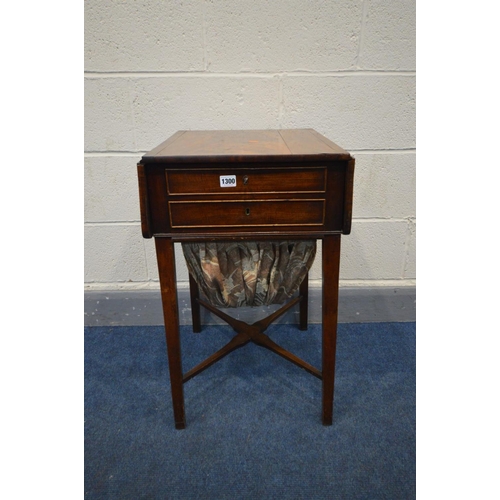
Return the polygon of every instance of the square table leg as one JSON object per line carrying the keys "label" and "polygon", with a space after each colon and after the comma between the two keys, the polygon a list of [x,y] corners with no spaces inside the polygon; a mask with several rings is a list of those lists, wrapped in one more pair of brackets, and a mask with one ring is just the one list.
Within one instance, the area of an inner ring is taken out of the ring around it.
{"label": "square table leg", "polygon": [[307,330],[308,326],[308,288],[309,290],[308,277],[309,273],[307,273],[304,278],[300,285],[299,290],[299,295],[302,296],[302,299],[299,306],[299,330],[303,331]]}
{"label": "square table leg", "polygon": [[338,309],[339,272],[340,256],[340,235],[328,235],[323,237],[322,256],[323,279],[322,322],[322,373],[323,411],[323,425],[331,425],[333,417],[333,405],[335,370],[335,364],[337,333]]}
{"label": "square table leg", "polygon": [[181,356],[181,350],[179,330],[178,303],[177,299],[175,259],[174,243],[171,238],[163,237],[156,237],[155,241],[160,283],[168,357],[175,426],[178,429],[185,429],[185,417],[183,387],[183,378]]}
{"label": "square table leg", "polygon": [[198,284],[191,274],[189,272],[189,279],[190,299],[192,315],[192,324],[193,332],[197,333],[201,332],[201,324],[200,305],[198,301],[200,297]]}

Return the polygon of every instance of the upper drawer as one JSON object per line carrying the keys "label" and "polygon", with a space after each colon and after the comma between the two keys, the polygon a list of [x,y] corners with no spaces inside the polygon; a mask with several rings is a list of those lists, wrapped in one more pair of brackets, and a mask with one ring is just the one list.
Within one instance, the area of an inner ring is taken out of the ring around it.
{"label": "upper drawer", "polygon": [[326,186],[326,167],[307,168],[279,167],[280,168],[256,169],[249,168],[245,169],[240,168],[226,169],[174,169],[166,171],[168,193],[172,195],[223,194],[296,192],[321,193],[325,192]]}

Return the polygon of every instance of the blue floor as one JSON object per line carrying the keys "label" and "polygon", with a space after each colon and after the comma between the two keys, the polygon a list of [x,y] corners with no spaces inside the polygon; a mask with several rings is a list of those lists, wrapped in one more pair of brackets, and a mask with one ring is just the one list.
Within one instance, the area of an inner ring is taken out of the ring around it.
{"label": "blue floor", "polygon": [[[340,324],[338,330],[337,366],[333,426],[321,425],[321,381],[269,351],[253,344],[246,345],[186,383],[184,387],[187,427],[180,431],[174,428],[163,327],[87,327],[85,331],[85,499],[395,499],[415,499],[415,323],[371,323],[367,324]],[[295,325],[271,326],[267,332],[271,338],[315,366],[321,368],[321,326],[311,324],[307,332],[300,332]],[[233,334],[229,327],[204,327],[202,334],[192,334],[190,327],[182,327],[183,370],[187,371],[227,342]]]}

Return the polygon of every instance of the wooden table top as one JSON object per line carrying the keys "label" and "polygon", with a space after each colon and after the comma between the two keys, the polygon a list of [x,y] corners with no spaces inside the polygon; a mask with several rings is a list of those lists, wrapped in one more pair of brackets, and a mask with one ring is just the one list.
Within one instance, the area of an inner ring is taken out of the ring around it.
{"label": "wooden table top", "polygon": [[178,131],[165,141],[142,157],[142,161],[146,163],[168,162],[227,161],[253,161],[293,159],[326,160],[347,160],[351,158],[349,153],[313,129],[285,129],[281,130],[202,130]]}

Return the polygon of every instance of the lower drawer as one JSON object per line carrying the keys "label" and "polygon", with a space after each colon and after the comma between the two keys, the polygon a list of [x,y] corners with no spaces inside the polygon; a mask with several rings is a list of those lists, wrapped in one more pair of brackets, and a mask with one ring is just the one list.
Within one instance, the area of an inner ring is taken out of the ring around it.
{"label": "lower drawer", "polygon": [[325,199],[301,200],[212,201],[199,201],[179,202],[173,201],[169,202],[171,228],[233,227],[244,226],[305,226],[310,225],[319,226],[324,225]]}

